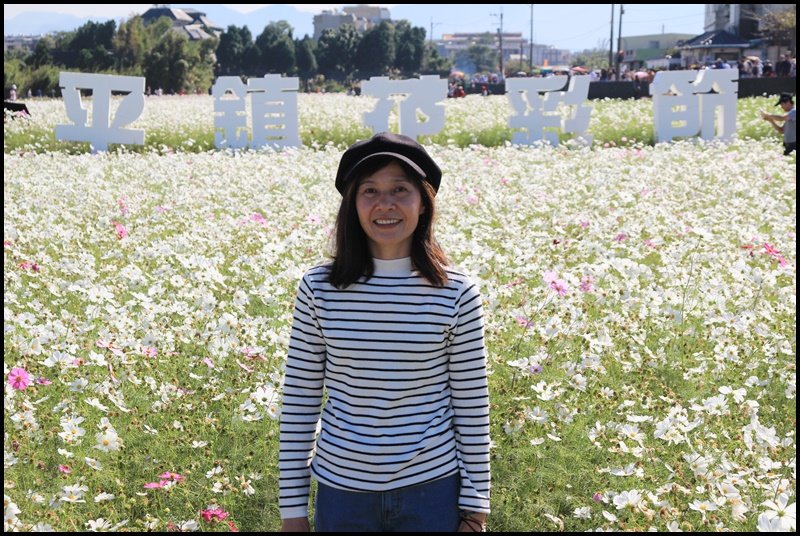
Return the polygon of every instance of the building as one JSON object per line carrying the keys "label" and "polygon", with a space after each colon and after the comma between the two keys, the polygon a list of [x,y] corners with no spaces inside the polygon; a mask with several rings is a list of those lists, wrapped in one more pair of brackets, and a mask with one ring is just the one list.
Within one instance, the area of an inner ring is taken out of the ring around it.
{"label": "building", "polygon": [[668,55],[681,44],[695,37],[691,34],[668,33],[621,37],[621,46],[624,54],[622,59],[623,71],[654,67],[665,67],[669,65]]}
{"label": "building", "polygon": [[365,4],[359,4],[355,6],[347,6],[343,8],[344,13],[353,15],[358,19],[364,19],[373,26],[379,25],[381,21],[390,21],[391,18],[389,9]]}
{"label": "building", "polygon": [[4,53],[18,49],[24,50],[30,52],[34,50],[38,41],[43,37],[40,35],[16,35],[12,36],[4,36]]}
{"label": "building", "polygon": [[314,39],[318,41],[325,29],[339,30],[337,29],[345,24],[352,24],[358,32],[362,33],[379,24],[384,21],[391,21],[390,11],[386,8],[372,6],[361,4],[354,6],[345,6],[342,11],[334,10],[324,10],[313,18],[314,30]]}
{"label": "building", "polygon": [[[570,64],[572,61],[572,54],[569,50],[556,48],[551,45],[534,44],[531,57],[532,59],[532,65],[540,66],[544,66],[564,64]],[[526,49],[526,56],[531,54]]]}
{"label": "building", "polygon": [[685,67],[710,65],[718,59],[731,63],[739,60],[750,45],[750,41],[744,39],[724,30],[714,30],[706,32],[687,41],[682,44],[681,64]]}
{"label": "building", "polygon": [[[532,65],[547,65],[566,64],[571,61],[571,54],[568,50],[558,49],[548,45],[534,44],[531,57],[531,48],[528,40],[524,38],[520,32],[502,33],[502,49],[504,63],[510,61],[522,61],[522,63],[530,63],[530,58],[533,58]],[[469,62],[465,59],[467,50],[474,45],[482,44],[493,48],[499,51],[500,47],[499,34],[486,32],[485,33],[465,33],[443,34],[441,39],[434,41],[440,56],[450,58],[460,70],[471,72]]]}
{"label": "building", "polygon": [[[731,50],[721,51],[719,57],[726,60],[738,59],[742,56],[757,56],[764,60],[777,61],[780,55],[787,52],[786,47],[781,47],[779,43],[771,43],[765,38],[759,25],[759,21],[765,14],[784,11],[792,8],[796,4],[707,4],[705,10],[705,32],[724,31],[738,37],[740,42],[749,43],[748,47],[735,51]],[[705,60],[713,59],[712,54],[718,51],[711,50],[705,56]],[[734,59],[733,55],[734,51],[740,53]],[[794,40],[790,48],[794,49]]]}
{"label": "building", "polygon": [[720,30],[724,30],[745,40],[751,40],[760,37],[759,19],[766,13],[782,11],[790,8],[795,4],[705,4],[705,19],[704,30],[708,32]]}
{"label": "building", "polygon": [[162,17],[168,17],[172,22],[172,28],[174,32],[185,36],[190,40],[203,40],[218,37],[223,33],[224,29],[210,20],[205,13],[191,8],[172,8],[165,5],[160,5],[156,4],[141,15],[145,25],[149,24]]}

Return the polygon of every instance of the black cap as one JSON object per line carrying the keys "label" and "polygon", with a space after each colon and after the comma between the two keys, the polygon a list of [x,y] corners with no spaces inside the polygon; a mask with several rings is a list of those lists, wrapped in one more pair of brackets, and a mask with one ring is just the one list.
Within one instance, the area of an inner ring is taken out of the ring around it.
{"label": "black cap", "polygon": [[441,170],[422,145],[415,140],[407,136],[386,132],[374,134],[370,139],[357,142],[348,148],[342,156],[338,168],[335,184],[338,190],[343,196],[348,182],[353,179],[358,169],[371,158],[383,155],[394,157],[408,164],[422,179],[431,184],[434,191],[438,191],[441,179]]}
{"label": "black cap", "polygon": [[781,93],[778,101],[775,105],[779,105],[785,102],[792,102],[793,98],[791,94],[789,93]]}

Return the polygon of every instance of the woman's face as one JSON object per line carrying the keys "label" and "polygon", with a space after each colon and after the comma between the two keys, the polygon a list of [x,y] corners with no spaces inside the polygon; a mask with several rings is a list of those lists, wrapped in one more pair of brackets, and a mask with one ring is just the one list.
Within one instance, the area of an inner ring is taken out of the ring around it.
{"label": "woman's face", "polygon": [[371,254],[378,259],[396,259],[410,256],[413,234],[418,224],[420,214],[424,212],[420,191],[415,179],[408,176],[400,164],[394,161],[361,180],[356,193],[356,206],[360,224],[367,236]]}

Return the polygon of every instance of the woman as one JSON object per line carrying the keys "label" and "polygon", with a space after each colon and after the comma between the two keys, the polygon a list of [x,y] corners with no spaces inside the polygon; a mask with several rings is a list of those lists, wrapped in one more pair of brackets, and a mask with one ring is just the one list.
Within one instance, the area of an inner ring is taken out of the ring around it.
{"label": "woman", "polygon": [[[335,184],[343,197],[337,219],[333,263],[309,269],[299,285],[285,376],[280,443],[280,505],[283,531],[309,531],[308,500],[311,475],[318,481],[314,526],[319,531],[482,531],[489,508],[489,414],[481,299],[476,287],[464,274],[447,267],[447,259],[433,235],[434,203],[442,172],[422,146],[409,137],[382,132],[349,148],[341,158]],[[319,436],[315,439],[325,385],[327,392]]]}

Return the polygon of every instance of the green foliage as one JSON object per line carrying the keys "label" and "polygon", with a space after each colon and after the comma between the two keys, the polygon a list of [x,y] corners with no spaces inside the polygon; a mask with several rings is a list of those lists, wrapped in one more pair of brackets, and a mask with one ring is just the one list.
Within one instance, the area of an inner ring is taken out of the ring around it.
{"label": "green foliage", "polygon": [[127,21],[122,23],[118,31],[113,40],[114,52],[116,59],[116,67],[119,73],[135,76],[141,76],[142,72],[142,65],[147,52],[150,39],[146,30],[141,16],[137,15]]}
{"label": "green foliage", "polygon": [[314,52],[315,42],[310,37],[306,36],[301,40],[295,42],[297,70],[301,79],[306,80],[312,77],[317,73],[318,67]]}
{"label": "green foliage", "polygon": [[361,38],[356,51],[355,64],[360,78],[366,78],[385,75],[394,63],[395,57],[395,30],[393,25],[388,22],[384,21],[378,25],[366,31]]}
{"label": "green foliage", "polygon": [[241,28],[231,24],[227,29],[220,37],[220,41],[216,51],[217,61],[216,75],[237,76],[252,72],[247,64],[249,56],[253,55],[257,57],[257,51],[250,31],[245,25]]}
{"label": "green foliage", "polygon": [[438,52],[435,46],[428,44],[424,47],[423,62],[420,72],[422,74],[437,74],[443,77],[448,76],[452,69],[453,65],[453,61],[448,58],[441,57]]}
{"label": "green foliage", "polygon": [[487,33],[481,37],[477,43],[471,45],[462,56],[464,58],[472,64],[475,72],[491,72],[497,70],[498,60],[498,51],[494,48],[491,34]]}
{"label": "green foliage", "polygon": [[420,72],[425,58],[425,49],[426,45],[425,40],[426,34],[424,28],[418,27],[412,27],[408,21],[401,20],[396,23],[395,40],[396,38],[396,56],[394,64],[399,71],[406,77],[411,77]]}
{"label": "green foliage", "polygon": [[317,49],[317,61],[320,73],[327,78],[334,78],[341,81],[355,71],[355,58],[361,36],[351,24],[344,24],[336,30],[329,29],[324,31],[318,42]]}
{"label": "green foliage", "polygon": [[292,35],[293,29],[286,21],[270,22],[255,40],[255,44],[259,52],[260,59],[258,72],[278,74],[293,74],[296,69],[295,56],[295,47]]}

